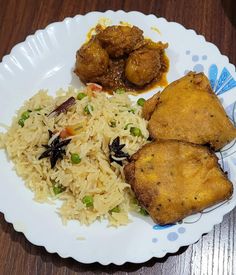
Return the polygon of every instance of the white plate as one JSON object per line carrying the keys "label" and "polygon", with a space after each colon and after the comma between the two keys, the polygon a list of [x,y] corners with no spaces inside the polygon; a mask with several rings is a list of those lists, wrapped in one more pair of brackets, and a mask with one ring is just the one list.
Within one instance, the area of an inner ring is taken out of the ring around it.
{"label": "white plate", "polygon": [[[92,12],[84,16],[79,15],[73,18],[67,18],[62,22],[50,24],[46,29],[37,31],[34,35],[28,36],[26,41],[15,46],[9,55],[4,57],[0,67],[0,118],[1,122],[9,125],[15,112],[24,102],[41,88],[47,88],[53,94],[58,88],[73,85],[77,87],[81,85],[80,81],[73,73],[76,51],[86,39],[86,35],[90,28],[95,26],[101,18],[108,18],[111,24],[117,24],[121,21],[129,22],[141,28],[147,37],[169,43],[167,54],[170,59],[170,70],[168,74],[168,81],[170,82],[184,75],[188,70],[203,71],[209,76],[214,89],[219,96],[230,117],[234,120],[234,115],[236,96],[235,67],[228,60],[227,56],[222,56],[216,46],[206,41],[203,36],[198,35],[192,30],[187,30],[179,24],[167,21],[163,18],[158,18],[153,15],[145,15],[138,12],[126,13],[122,11],[115,12],[108,11],[104,13]],[[22,232],[31,243],[43,246],[50,252],[56,252],[62,257],[71,257],[83,263],[99,262],[105,265],[110,263],[121,264],[128,262],[141,263],[153,257],[163,257],[167,252],[174,253],[181,247],[194,243],[200,238],[202,234],[211,231],[214,225],[220,223],[224,215],[234,208],[236,204],[236,198],[235,191],[231,200],[209,212],[197,214],[184,220],[182,224],[177,224],[170,227],[160,227],[154,224],[149,217],[132,216],[133,222],[127,226],[123,226],[117,229],[107,228],[105,222],[101,223],[97,222],[89,227],[82,226],[76,221],[69,222],[67,226],[63,226],[59,217],[56,213],[56,206],[33,202],[33,194],[25,187],[23,182],[12,169],[13,165],[7,159],[5,154],[1,149],[0,154],[1,169],[0,194],[0,211],[4,214],[7,221],[13,224],[16,231]],[[235,184],[236,176],[235,166],[236,162],[236,146],[229,147],[219,155],[222,165],[228,172],[229,177]],[[149,98],[155,91],[143,95]],[[78,237],[85,237],[79,241]]]}

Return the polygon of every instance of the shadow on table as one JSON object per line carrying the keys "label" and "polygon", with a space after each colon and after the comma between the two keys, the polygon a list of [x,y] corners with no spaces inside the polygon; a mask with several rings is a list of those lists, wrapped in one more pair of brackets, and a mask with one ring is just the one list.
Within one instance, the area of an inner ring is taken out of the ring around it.
{"label": "shadow on table", "polygon": [[62,267],[65,264],[67,267],[76,272],[89,272],[89,270],[92,274],[96,273],[99,274],[103,272],[107,274],[112,274],[119,271],[129,273],[137,271],[140,269],[145,267],[150,268],[154,266],[154,265],[158,263],[162,264],[166,262],[170,256],[176,256],[180,255],[186,251],[188,247],[182,247],[177,253],[173,254],[168,254],[164,257],[160,259],[154,258],[153,258],[146,262],[137,264],[133,263],[126,263],[120,266],[114,264],[110,264],[106,266],[104,266],[98,263],[88,264],[77,263],[76,261],[70,258],[62,261],[58,264],[59,263],[54,262],[58,267]]}
{"label": "shadow on table", "polygon": [[235,15],[236,9],[236,1],[234,0],[221,0],[221,3],[224,10],[227,16],[233,25],[235,28],[236,26],[236,13]]}
{"label": "shadow on table", "polygon": [[[169,257],[174,256],[180,255],[186,251],[188,247],[182,247],[177,253],[173,254],[168,254],[164,257],[160,259],[153,258],[148,261],[144,263],[137,264],[129,263],[119,266],[112,264],[105,266],[98,263],[86,264],[80,263],[73,259],[69,258],[63,259],[59,255],[55,253],[51,254],[46,251],[45,248],[33,245],[28,241],[22,233],[16,232],[11,224],[6,223],[4,219],[2,214],[0,212],[0,228],[5,234],[10,235],[11,241],[15,244],[11,247],[19,246],[29,255],[34,257],[39,259],[35,259],[34,262],[37,261],[39,265],[41,260],[42,264],[43,263],[55,265],[55,267],[60,268],[67,268],[75,272],[91,272],[92,274],[96,273],[100,274],[102,272],[109,274],[112,274],[117,271],[132,272],[136,271],[144,267],[151,267],[158,263],[165,263]],[[20,253],[20,247],[18,252]]]}

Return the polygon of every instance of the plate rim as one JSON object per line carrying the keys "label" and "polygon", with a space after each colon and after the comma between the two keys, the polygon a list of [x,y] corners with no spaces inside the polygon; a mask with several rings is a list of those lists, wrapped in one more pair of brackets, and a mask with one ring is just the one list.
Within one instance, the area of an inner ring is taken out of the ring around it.
{"label": "plate rim", "polygon": [[[142,259],[138,259],[130,257],[130,259],[126,260],[123,259],[122,261],[118,259],[119,261],[105,260],[101,256],[99,260],[90,259],[89,261],[78,259],[72,256],[64,254],[59,251],[52,251],[41,239],[41,242],[36,242],[36,240],[31,238],[30,234],[27,234],[18,228],[15,221],[11,219],[9,213],[4,212],[1,206],[0,210],[3,214],[4,218],[7,222],[12,224],[15,231],[23,233],[26,239],[34,245],[41,246],[45,248],[47,252],[52,253],[57,253],[60,257],[65,258],[72,258],[79,262],[84,263],[92,263],[97,262],[103,265],[107,265],[112,263],[117,265],[121,265],[127,262],[134,263],[142,263],[147,261],[153,258],[160,258],[164,257],[168,253],[175,253],[183,246],[187,246],[192,244],[196,242],[201,238],[203,234],[208,233],[214,228],[214,226],[221,223],[225,215],[229,213],[236,206],[236,200],[233,206],[233,203],[228,211],[218,218],[217,222],[213,224],[207,225],[203,233],[193,239],[175,246],[173,244],[173,249],[170,251],[162,252],[162,255],[157,256],[150,253],[147,255],[143,255]],[[0,64],[0,68],[6,64],[13,54],[22,46],[29,40],[35,36],[40,32],[46,32],[47,30],[60,24],[64,24],[68,21],[76,20],[78,18],[88,16],[88,15],[97,13],[98,16],[106,16],[107,13],[111,13],[116,14],[122,13],[123,15],[128,14],[137,14],[140,16],[151,17],[155,19],[160,19],[168,23],[177,25],[185,31],[191,31],[195,35],[202,39],[204,43],[205,43],[216,50],[218,54],[222,56],[225,60],[228,66],[230,66],[235,73],[235,68],[234,64],[230,63],[227,56],[222,54],[217,46],[211,42],[207,41],[203,35],[197,33],[195,30],[186,28],[181,24],[177,22],[169,21],[163,17],[159,17],[154,14],[147,14],[137,11],[132,11],[126,12],[122,10],[116,10],[118,11],[111,10],[107,10],[103,12],[99,11],[92,11],[85,14],[78,14],[73,17],[67,17],[60,21],[56,21],[51,23],[44,28],[36,30],[33,34],[26,36],[25,40],[14,45],[9,54],[2,57]]]}

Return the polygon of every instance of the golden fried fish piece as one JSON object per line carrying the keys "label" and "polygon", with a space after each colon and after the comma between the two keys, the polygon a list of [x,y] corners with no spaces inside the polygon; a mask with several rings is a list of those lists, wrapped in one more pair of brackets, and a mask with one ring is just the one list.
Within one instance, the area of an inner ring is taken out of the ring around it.
{"label": "golden fried fish piece", "polygon": [[[236,130],[235,128],[228,118],[219,100],[212,90],[208,78],[202,73],[191,73],[178,80],[173,82],[164,89],[162,93],[155,99],[156,105],[154,112],[151,115],[148,125],[150,136],[155,139],[171,139],[187,141],[197,144],[209,144],[211,148],[217,150],[221,148],[236,137]],[[144,106],[144,110],[148,110],[151,102],[147,101]],[[145,111],[143,115],[145,116]]]}
{"label": "golden fried fish piece", "polygon": [[159,92],[155,94],[145,102],[145,103],[142,110],[142,115],[144,119],[149,120],[151,118],[152,114],[154,111],[159,100],[160,92]]}
{"label": "golden fried fish piece", "polygon": [[155,222],[162,225],[176,222],[191,214],[196,213],[204,209],[227,199],[232,195],[233,190],[233,186],[219,166],[217,158],[213,152],[205,146],[197,145],[180,141],[167,140],[157,141],[147,144],[132,156],[130,163],[125,166],[124,171],[127,182],[130,184],[139,202],[147,211]]}

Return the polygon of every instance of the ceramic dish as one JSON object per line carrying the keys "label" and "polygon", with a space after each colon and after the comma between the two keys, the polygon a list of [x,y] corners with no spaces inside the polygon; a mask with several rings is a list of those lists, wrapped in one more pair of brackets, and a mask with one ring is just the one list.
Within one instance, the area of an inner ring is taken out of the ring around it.
{"label": "ceramic dish", "polygon": [[[206,41],[203,36],[197,35],[195,31],[186,29],[178,23],[168,22],[163,18],[158,18],[153,15],[145,15],[138,12],[108,11],[104,13],[92,12],[84,16],[80,15],[71,18],[67,18],[62,22],[50,24],[46,29],[37,31],[34,35],[28,36],[24,42],[17,45],[13,48],[10,54],[4,57],[0,66],[0,122],[9,125],[16,110],[30,97],[42,88],[48,89],[50,94],[54,94],[58,88],[70,85],[77,87],[82,85],[73,72],[76,50],[85,42],[88,31],[100,21],[108,25],[126,22],[135,25],[142,29],[146,37],[149,37],[156,41],[168,42],[169,46],[166,52],[170,60],[170,69],[168,75],[168,81],[170,82],[184,75],[190,70],[198,72],[203,71],[209,78],[213,89],[219,97],[230,118],[235,122],[236,82],[235,67],[229,63],[228,58],[220,53],[216,46]],[[153,257],[162,257],[168,253],[174,253],[181,247],[194,243],[205,233],[209,232],[214,226],[222,221],[224,215],[233,209],[236,204],[236,191],[230,200],[213,208],[187,218],[180,223],[170,226],[161,227],[155,224],[150,218],[137,215],[130,216],[133,222],[128,225],[117,228],[108,227],[106,222],[97,222],[88,227],[82,226],[76,221],[71,221],[64,227],[56,211],[58,205],[39,204],[33,200],[33,194],[24,186],[24,182],[16,174],[13,169],[13,165],[7,158],[6,154],[1,149],[0,154],[1,169],[0,194],[0,211],[4,214],[7,221],[13,224],[16,231],[22,232],[31,243],[45,247],[47,251],[57,253],[62,257],[71,257],[80,262],[87,263],[98,262],[104,265],[112,263],[120,265],[126,262],[140,263],[148,260]],[[229,179],[236,185],[236,147],[232,142],[218,154],[223,169],[228,172]],[[148,98],[159,89],[156,89],[140,96]]]}

